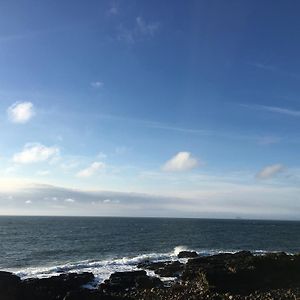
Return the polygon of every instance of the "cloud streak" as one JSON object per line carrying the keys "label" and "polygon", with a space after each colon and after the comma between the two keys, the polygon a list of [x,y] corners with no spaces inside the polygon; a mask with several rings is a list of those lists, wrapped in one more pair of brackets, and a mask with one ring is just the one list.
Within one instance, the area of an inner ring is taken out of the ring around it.
{"label": "cloud streak", "polygon": [[284,170],[284,166],[281,164],[273,164],[275,165],[270,165],[263,168],[256,176],[259,179],[269,179],[275,176],[279,173],[283,171]]}
{"label": "cloud streak", "polygon": [[274,106],[258,105],[252,105],[242,104],[241,106],[253,109],[261,110],[270,112],[275,113],[287,115],[295,117],[300,117],[300,110],[298,110],[287,108]]}
{"label": "cloud streak", "polygon": [[86,178],[90,177],[96,174],[97,172],[105,167],[105,164],[102,162],[93,162],[91,165],[86,168],[82,170],[77,173],[77,177]]}

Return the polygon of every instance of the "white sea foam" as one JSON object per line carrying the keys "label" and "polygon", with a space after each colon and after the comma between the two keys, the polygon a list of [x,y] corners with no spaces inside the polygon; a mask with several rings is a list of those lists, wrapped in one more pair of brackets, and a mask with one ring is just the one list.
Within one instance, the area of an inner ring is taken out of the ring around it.
{"label": "white sea foam", "polygon": [[[31,267],[12,271],[23,279],[36,277],[37,278],[45,278],[53,276],[57,276],[62,273],[73,272],[79,273],[86,272],[92,272],[96,280],[86,287],[93,288],[106,279],[113,273],[117,272],[137,270],[137,264],[144,261],[154,261],[177,260],[177,256],[181,250],[192,250],[185,246],[176,246],[170,253],[155,253],[143,254],[133,257],[127,257],[104,260],[87,260],[52,266]],[[200,255],[205,256],[221,253],[234,253],[238,251],[230,249],[225,251],[220,249],[195,249]],[[251,251],[255,254],[261,254],[265,252],[262,250]],[[156,276],[152,270],[147,273],[152,276]],[[171,278],[161,278],[166,281],[172,280]],[[185,263],[188,259],[181,259]]]}

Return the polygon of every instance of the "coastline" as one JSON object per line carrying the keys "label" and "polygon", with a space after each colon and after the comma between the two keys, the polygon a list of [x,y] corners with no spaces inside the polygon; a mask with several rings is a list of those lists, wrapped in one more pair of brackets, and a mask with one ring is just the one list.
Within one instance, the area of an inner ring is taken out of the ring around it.
{"label": "coastline", "polygon": [[89,272],[77,273],[69,272],[47,278],[30,278],[22,280],[15,274],[3,271],[0,272],[0,300],[33,300],[37,299],[50,300],[55,299],[60,300],[126,299],[130,300],[141,299],[180,299],[184,300],[201,299],[295,299],[300,296],[300,254],[287,254],[283,252],[274,253],[270,252],[263,254],[255,255],[248,251],[242,251],[234,253],[222,253],[209,256],[204,256],[192,251],[180,251],[177,259],[156,261],[147,259],[136,262],[134,270],[114,273],[105,281],[91,289],[91,283],[95,282],[95,276]]}

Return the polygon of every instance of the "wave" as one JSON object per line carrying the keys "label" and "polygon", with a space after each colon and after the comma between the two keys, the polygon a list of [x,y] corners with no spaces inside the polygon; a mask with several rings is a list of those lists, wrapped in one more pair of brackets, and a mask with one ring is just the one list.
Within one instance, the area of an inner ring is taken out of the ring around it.
{"label": "wave", "polygon": [[[155,261],[178,260],[177,256],[180,251],[187,250],[193,250],[195,249],[190,249],[186,246],[176,246],[171,252],[165,253],[148,253],[130,257],[116,258],[108,260],[87,260],[52,266],[31,267],[18,270],[13,270],[15,274],[19,276],[21,279],[34,278],[45,278],[53,276],[57,276],[63,273],[74,272],[79,273],[86,272],[90,272],[94,274],[95,280],[91,285],[92,288],[107,279],[114,272],[137,270],[137,264],[146,260]],[[234,253],[240,251],[232,249],[227,250],[219,249],[201,249],[196,251],[203,256],[207,256],[222,253]],[[253,250],[253,254],[262,254],[266,252],[262,250]],[[156,276],[152,271],[148,271],[148,275]],[[186,261],[186,259],[182,259],[182,261]]]}

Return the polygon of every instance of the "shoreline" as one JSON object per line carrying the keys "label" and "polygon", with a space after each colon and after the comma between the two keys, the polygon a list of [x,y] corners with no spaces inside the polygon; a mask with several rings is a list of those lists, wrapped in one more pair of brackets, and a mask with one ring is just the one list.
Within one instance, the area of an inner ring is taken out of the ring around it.
{"label": "shoreline", "polygon": [[184,300],[201,299],[295,299],[300,296],[300,254],[287,254],[283,252],[269,252],[259,255],[255,255],[248,251],[242,251],[234,253],[223,253],[207,256],[200,255],[194,251],[184,250],[178,253],[177,259],[156,261],[147,259],[136,263],[135,270],[129,271],[112,273],[109,278],[92,289],[88,288],[90,283],[95,281],[95,276],[90,272],[77,273],[71,272],[63,273],[59,275],[41,279],[37,278],[30,278],[22,280],[16,275],[10,272],[0,271],[0,300],[33,300],[37,299],[48,300],[75,300],[118,299],[137,300],[147,299],[151,300],[176,299]]}

